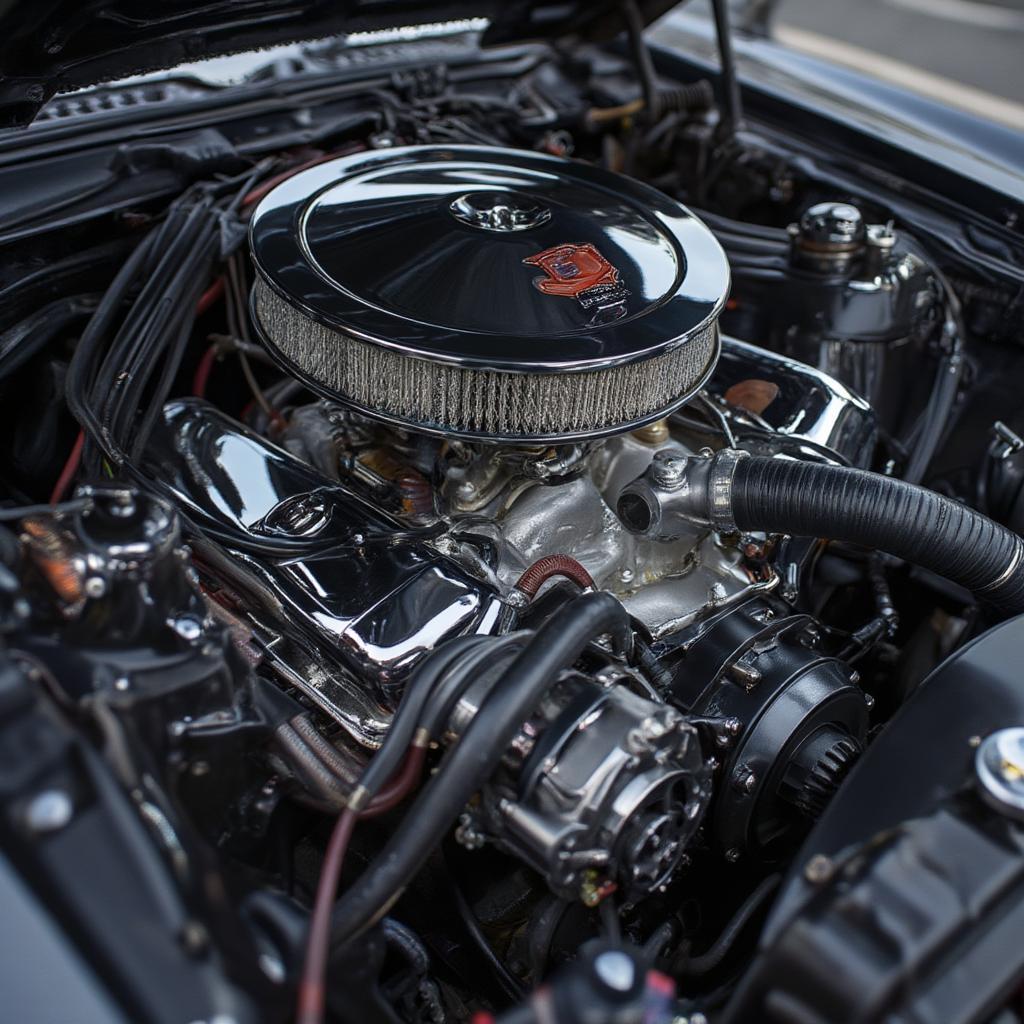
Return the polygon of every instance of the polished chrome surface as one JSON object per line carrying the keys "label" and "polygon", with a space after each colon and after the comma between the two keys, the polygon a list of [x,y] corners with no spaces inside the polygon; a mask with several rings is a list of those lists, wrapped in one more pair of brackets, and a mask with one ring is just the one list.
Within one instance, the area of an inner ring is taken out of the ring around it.
{"label": "polished chrome surface", "polygon": [[486,191],[468,192],[451,202],[449,209],[455,218],[464,223],[484,230],[504,232],[530,230],[547,222],[551,216],[550,209],[530,197],[511,191],[500,192]]}
{"label": "polished chrome surface", "polygon": [[594,877],[616,884],[622,897],[637,898],[659,890],[678,866],[710,800],[710,766],[704,759],[696,729],[680,713],[658,701],[647,699],[614,682],[616,669],[608,667],[604,685],[578,677],[563,678],[552,686],[512,747],[503,774],[484,789],[479,803],[463,820],[462,836],[486,835],[539,870],[551,888],[567,898],[593,902]]}
{"label": "polished chrome surface", "polygon": [[866,231],[863,217],[859,209],[851,204],[838,202],[821,202],[807,209],[792,230],[797,246],[816,252],[840,252],[864,246]]}
{"label": "polished chrome surface", "polygon": [[[253,215],[250,240],[258,273],[284,300],[327,329],[408,355],[478,369],[524,372],[598,369],[649,358],[677,345],[716,318],[728,293],[729,273],[724,253],[708,229],[682,206],[653,189],[601,169],[535,153],[477,146],[428,146],[364,153],[329,161],[293,176],[266,196]],[[607,323],[570,296],[546,294],[536,286],[537,268],[523,261],[565,244],[594,247],[615,270],[628,295],[622,316]],[[451,205],[475,191],[522,196],[550,211],[550,217],[524,231],[486,231],[453,218]]]}
{"label": "polished chrome surface", "polygon": [[[420,540],[386,536],[398,528],[364,500],[273,445],[204,402],[187,399],[167,406],[163,428],[151,446],[150,464],[192,520],[213,527],[226,538],[221,546],[230,554],[210,563],[203,551],[199,557],[215,576],[228,577],[228,589],[243,590],[257,608],[263,636],[273,623],[319,657],[326,675],[351,673],[371,684],[374,704],[354,716],[342,707],[336,717],[351,730],[362,715],[386,716],[419,658],[445,639],[463,633],[492,631],[500,609],[493,590]],[[308,556],[275,557],[250,551],[261,540],[305,538],[311,545]],[[322,699],[325,685],[309,683]],[[238,548],[231,548],[231,535],[238,537]]]}
{"label": "polished chrome surface", "polygon": [[716,370],[706,389],[712,394],[724,399],[748,382],[765,385],[766,404],[757,412],[756,419],[769,431],[828,450],[856,466],[865,467],[869,464],[877,435],[876,415],[867,402],[834,377],[812,366],[727,336],[722,342],[722,351]]}

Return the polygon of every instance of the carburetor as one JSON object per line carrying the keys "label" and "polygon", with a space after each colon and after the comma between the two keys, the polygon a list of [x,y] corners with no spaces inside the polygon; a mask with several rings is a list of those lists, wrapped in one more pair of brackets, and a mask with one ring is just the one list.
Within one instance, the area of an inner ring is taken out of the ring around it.
{"label": "carburetor", "polygon": [[[456,838],[471,849],[489,839],[540,871],[553,891],[593,906],[612,890],[636,900],[661,888],[679,864],[710,800],[711,767],[703,755],[697,728],[674,708],[631,692],[625,670],[609,665],[590,676],[573,671],[562,675],[514,741],[500,771],[483,790],[479,805],[464,815]],[[469,691],[455,715],[466,718],[479,695]]]}

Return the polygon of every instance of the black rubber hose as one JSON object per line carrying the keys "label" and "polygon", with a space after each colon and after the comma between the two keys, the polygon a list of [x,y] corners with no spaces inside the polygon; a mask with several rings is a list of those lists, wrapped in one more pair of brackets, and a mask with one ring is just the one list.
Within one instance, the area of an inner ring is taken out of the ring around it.
{"label": "black rubber hose", "polygon": [[485,646],[469,651],[455,662],[453,666],[436,684],[420,722],[420,726],[429,734],[432,740],[439,740],[447,726],[457,704],[464,692],[484,674],[500,669],[526,644],[526,631],[520,631],[494,639]]}
{"label": "black rubber hose", "polygon": [[731,482],[731,510],[736,526],[742,530],[758,530],[846,541],[890,554],[936,573],[969,589],[979,601],[1004,615],[1024,613],[1024,541],[1014,533],[968,507],[920,486],[862,470],[749,455],[737,461]]}
{"label": "black rubber hose", "polygon": [[289,722],[279,726],[274,735],[275,744],[300,783],[315,799],[317,804],[338,813],[344,806],[348,794],[337,775],[317,757]]}
{"label": "black rubber hose", "polygon": [[318,730],[309,714],[305,712],[294,717],[289,721],[289,725],[319,760],[346,788],[346,796],[356,786],[362,766],[351,755],[347,757]]}
{"label": "black rubber hose", "polygon": [[541,696],[562,670],[572,665],[591,641],[609,632],[620,650],[629,646],[630,619],[622,605],[608,593],[586,593],[575,599],[537,631],[525,649],[516,657],[481,708],[377,857],[335,905],[332,915],[332,943],[335,947],[356,937],[395,902],[482,783],[494,773],[513,738],[536,707]]}
{"label": "black rubber hose", "polygon": [[488,643],[491,638],[474,634],[455,638],[443,645],[417,668],[407,686],[401,703],[395,714],[381,747],[374,755],[359,779],[359,786],[366,791],[366,802],[381,789],[398,770],[424,717],[428,701],[436,685],[458,658],[479,646]]}
{"label": "black rubber hose", "polygon": [[720,935],[705,953],[691,957],[676,972],[685,977],[703,976],[718,967],[724,960],[750,922],[779,885],[782,876],[776,874],[765,878],[745,900],[727,924]]}

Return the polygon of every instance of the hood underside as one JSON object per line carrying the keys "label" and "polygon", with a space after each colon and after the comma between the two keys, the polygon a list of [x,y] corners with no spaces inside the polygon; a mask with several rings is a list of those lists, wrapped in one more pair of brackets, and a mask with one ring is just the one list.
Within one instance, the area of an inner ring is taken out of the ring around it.
{"label": "hood underside", "polygon": [[[482,3],[418,3],[411,0],[299,0],[164,0],[158,3],[99,0],[83,3],[70,0],[0,0],[0,126],[28,125],[45,102],[54,94],[215,56],[351,33],[485,17],[489,22],[483,44],[572,37],[600,40],[612,37],[623,29],[619,5],[611,0],[494,0]],[[651,21],[674,5],[674,0],[638,0],[644,20]]]}

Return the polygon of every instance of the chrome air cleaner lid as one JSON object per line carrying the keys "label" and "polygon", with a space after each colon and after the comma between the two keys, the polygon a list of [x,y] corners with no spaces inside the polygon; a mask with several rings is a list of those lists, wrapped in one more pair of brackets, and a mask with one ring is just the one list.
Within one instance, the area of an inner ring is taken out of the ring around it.
{"label": "chrome air cleaner lid", "polygon": [[611,434],[660,417],[686,400],[709,376],[719,352],[716,321],[729,287],[725,255],[707,228],[685,208],[653,189],[599,168],[530,152],[469,146],[388,149],[340,158],[300,172],[270,192],[253,213],[250,241],[258,276],[253,296],[254,315],[266,346],[284,366],[316,391],[386,420],[422,430],[461,437],[513,442],[566,440]]}

